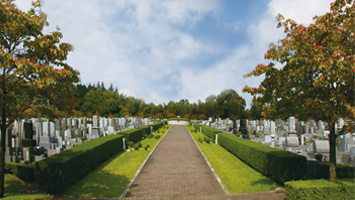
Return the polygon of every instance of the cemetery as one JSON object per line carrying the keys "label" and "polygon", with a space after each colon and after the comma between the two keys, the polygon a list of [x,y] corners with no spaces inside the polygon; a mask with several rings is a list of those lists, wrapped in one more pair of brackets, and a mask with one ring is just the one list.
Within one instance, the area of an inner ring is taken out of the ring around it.
{"label": "cemetery", "polygon": [[[9,199],[249,199],[346,199],[354,199],[355,195],[355,45],[355,0],[335,0],[330,4],[330,10],[308,22],[298,17],[316,13],[314,4],[302,10],[288,3],[289,8],[275,1],[239,3],[209,2],[204,6],[194,3],[179,2],[177,10],[176,2],[151,2],[129,1],[118,4],[102,1],[79,2],[33,1],[30,10],[23,1],[2,0],[0,4],[0,137],[0,198]],[[61,41],[64,37],[58,26],[52,31],[47,18],[64,24],[64,31],[71,31],[67,38],[77,42],[78,52],[72,58],[67,55],[74,50],[74,45]],[[209,94],[203,103],[198,98],[227,87],[219,95]],[[256,78],[249,82],[236,77],[247,71],[242,78]],[[113,84],[106,88],[104,82],[112,81],[119,86],[114,89]],[[241,83],[254,84],[255,80],[260,85],[239,87]],[[271,28],[270,24],[283,29],[283,33]],[[288,19],[289,13],[297,13],[295,19]],[[280,9],[285,15],[274,13]],[[153,102],[147,104],[141,97]],[[83,18],[75,16],[77,10]],[[251,96],[241,95],[237,92],[247,93]],[[90,82],[99,80],[95,86]],[[73,27],[78,29],[73,35]],[[207,27],[217,29],[207,31]],[[264,61],[260,58],[264,51]],[[249,65],[255,65],[252,71]],[[46,14],[47,9],[53,13]]]}
{"label": "cemetery", "polygon": [[[309,160],[314,160],[318,157],[322,161],[329,161],[329,143],[328,139],[329,129],[327,123],[320,120],[316,123],[313,119],[306,122],[300,122],[294,117],[290,117],[285,121],[279,119],[274,121],[270,120],[235,120],[225,119],[223,120],[219,118],[213,121],[212,119],[200,122],[207,126],[229,133],[235,133],[239,130],[239,135],[244,138],[250,138],[250,140],[272,147],[280,149],[304,156]],[[337,152],[337,163],[342,164],[355,165],[355,133],[347,133],[338,137],[337,143],[338,147]],[[336,132],[339,132],[345,123],[348,123],[340,117],[337,124]],[[214,138],[216,134],[206,128],[206,133],[209,137]]]}

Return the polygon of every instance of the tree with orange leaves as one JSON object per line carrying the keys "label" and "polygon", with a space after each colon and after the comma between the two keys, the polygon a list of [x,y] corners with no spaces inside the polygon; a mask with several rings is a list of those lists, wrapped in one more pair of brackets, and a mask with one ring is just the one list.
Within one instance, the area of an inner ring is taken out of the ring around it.
{"label": "tree with orange leaves", "polygon": [[66,63],[68,53],[73,50],[72,45],[65,43],[61,43],[62,33],[57,30],[49,34],[42,33],[44,27],[48,25],[45,13],[42,13],[40,8],[42,3],[38,0],[33,3],[33,8],[26,13],[17,8],[11,0],[0,0],[0,100],[1,128],[0,167],[0,197],[4,196],[4,178],[5,140],[6,130],[12,123],[16,119],[27,118],[30,113],[41,113],[43,116],[54,115],[57,108],[63,111],[72,111],[74,103],[73,96],[74,83],[79,82],[79,72],[75,70]]}
{"label": "tree with orange leaves", "polygon": [[[314,17],[314,23],[308,26],[304,26],[289,19],[285,20],[282,15],[277,15],[278,27],[283,27],[286,37],[280,40],[278,45],[270,44],[270,48],[265,55],[265,59],[273,60],[280,63],[284,66],[280,69],[275,68],[273,62],[267,65],[259,64],[251,73],[244,75],[247,77],[265,75],[265,79],[261,83],[258,88],[244,87],[243,92],[247,92],[257,97],[258,104],[264,105],[264,116],[271,117],[277,115],[276,111],[278,107],[286,104],[283,102],[291,102],[293,106],[297,107],[297,112],[312,112],[327,122],[330,128],[329,140],[330,148],[330,182],[336,182],[336,140],[337,136],[354,130],[355,112],[355,13],[354,0],[337,0],[331,4],[330,11],[323,15]],[[349,123],[343,127],[339,133],[335,131],[337,121],[339,117],[347,119]]]}

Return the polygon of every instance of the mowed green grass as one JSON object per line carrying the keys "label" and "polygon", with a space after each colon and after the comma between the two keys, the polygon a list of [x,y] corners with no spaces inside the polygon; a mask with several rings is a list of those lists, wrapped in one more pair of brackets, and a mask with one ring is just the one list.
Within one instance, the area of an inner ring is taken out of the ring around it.
{"label": "mowed green grass", "polygon": [[[134,150],[130,152],[122,152],[116,155],[112,158],[103,164],[97,169],[92,172],[72,187],[69,190],[65,195],[65,198],[119,198],[134,175],[149,154],[161,139],[168,129],[160,129],[160,133],[155,133],[161,135],[161,138],[157,139],[153,138],[147,138],[141,141],[143,147],[139,150]],[[147,151],[143,148],[149,145],[150,147]]]}
{"label": "mowed green grass", "polygon": [[198,142],[198,138],[202,139],[207,136],[202,133],[197,132],[193,132],[194,128],[187,126],[191,134],[199,146],[217,174],[220,178],[226,190],[230,193],[251,193],[260,192],[271,191],[275,190],[275,187],[279,187],[276,182],[253,169],[235,156],[231,153],[219,145],[212,144],[212,142],[209,144],[203,141],[203,143]]}
{"label": "mowed green grass", "polygon": [[15,176],[11,174],[5,174],[5,187],[4,200],[14,200],[12,199],[21,200],[42,199],[52,199],[52,195],[37,193],[36,188],[32,185],[23,181]]}

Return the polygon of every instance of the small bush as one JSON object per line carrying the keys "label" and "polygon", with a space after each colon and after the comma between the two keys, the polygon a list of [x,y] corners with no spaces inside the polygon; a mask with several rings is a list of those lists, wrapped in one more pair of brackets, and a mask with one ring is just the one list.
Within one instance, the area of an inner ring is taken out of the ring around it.
{"label": "small bush", "polygon": [[352,200],[354,196],[355,192],[355,188],[352,182],[339,181],[339,183],[332,183],[326,180],[308,180],[306,181],[293,181],[285,183],[286,195],[286,200],[321,200],[325,199],[338,200]]}
{"label": "small bush", "polygon": [[142,143],[140,142],[137,143],[139,147],[142,147]]}
{"label": "small bush", "polygon": [[159,134],[160,132],[160,130],[158,130],[155,132]]}
{"label": "small bush", "polygon": [[153,134],[151,134],[147,137],[151,139],[152,137],[153,139]]}
{"label": "small bush", "polygon": [[30,165],[19,163],[6,162],[5,165],[5,173],[9,173],[14,175],[22,180],[26,182],[35,182],[35,174],[34,167],[31,165]]}
{"label": "small bush", "polygon": [[198,142],[203,143],[203,140],[200,138],[198,138]]}
{"label": "small bush", "polygon": [[133,147],[134,143],[135,142],[129,141],[128,144],[129,147]]}
{"label": "small bush", "polygon": [[156,138],[154,139],[158,139],[162,136],[158,135],[153,136]]}
{"label": "small bush", "polygon": [[323,160],[323,155],[321,154],[316,154],[315,157],[316,160],[320,162],[324,161]]}
{"label": "small bush", "polygon": [[211,141],[208,137],[204,137],[204,141],[209,144]]}
{"label": "small bush", "polygon": [[137,150],[140,148],[138,143],[137,143],[136,144],[135,143],[133,147],[136,151]]}
{"label": "small bush", "polygon": [[145,146],[144,149],[147,150],[151,147],[150,146],[149,144]]}

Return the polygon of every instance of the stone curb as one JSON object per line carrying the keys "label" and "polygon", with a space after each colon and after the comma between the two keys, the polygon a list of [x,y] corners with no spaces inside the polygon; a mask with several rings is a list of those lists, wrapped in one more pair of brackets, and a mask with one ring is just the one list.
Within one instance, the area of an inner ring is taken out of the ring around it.
{"label": "stone curb", "polygon": [[203,157],[205,161],[214,175],[220,185],[222,189],[226,195],[229,195],[229,193],[225,188],[221,180],[211,165],[202,151],[193,137],[190,132],[187,128],[185,125],[185,127],[186,129],[192,139],[197,147],[199,151]]}
{"label": "stone curb", "polygon": [[132,185],[135,180],[138,176],[148,160],[149,160],[152,155],[155,151],[157,147],[158,147],[165,137],[169,132],[172,126],[171,126],[166,133],[161,139],[151,152],[149,154],[141,165],[140,167],[135,174],[133,178],[132,178],[122,194],[121,195],[119,199],[121,199],[125,198],[126,195],[129,189]]}

